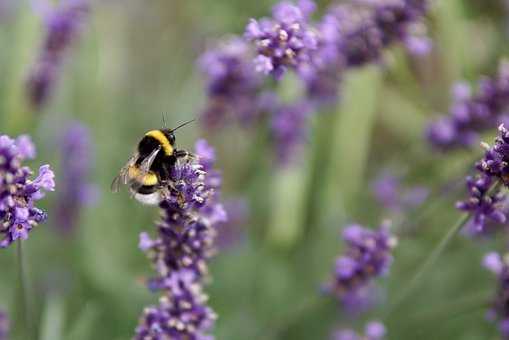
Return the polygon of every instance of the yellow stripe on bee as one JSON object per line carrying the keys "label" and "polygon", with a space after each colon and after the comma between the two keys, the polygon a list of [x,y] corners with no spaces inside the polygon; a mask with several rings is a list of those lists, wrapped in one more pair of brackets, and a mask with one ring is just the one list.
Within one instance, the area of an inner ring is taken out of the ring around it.
{"label": "yellow stripe on bee", "polygon": [[168,139],[162,131],[158,130],[152,130],[148,132],[147,131],[146,136],[154,137],[161,145],[166,155],[172,155],[173,153],[173,148]]}
{"label": "yellow stripe on bee", "polygon": [[132,180],[139,181],[142,185],[149,186],[157,185],[158,183],[158,179],[154,172],[151,171],[143,175],[140,172],[139,168],[135,166],[130,166],[128,172],[128,177]]}

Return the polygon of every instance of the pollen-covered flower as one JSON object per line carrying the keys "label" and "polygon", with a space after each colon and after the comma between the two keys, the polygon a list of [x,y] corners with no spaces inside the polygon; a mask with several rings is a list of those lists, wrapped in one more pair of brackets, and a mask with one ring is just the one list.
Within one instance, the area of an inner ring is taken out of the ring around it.
{"label": "pollen-covered flower", "polygon": [[355,311],[360,310],[369,305],[372,295],[372,281],[376,278],[384,275],[387,273],[392,262],[392,249],[396,244],[396,238],[390,234],[388,225],[384,224],[377,230],[373,230],[367,229],[359,225],[353,225],[346,227],[343,231],[343,237],[346,247],[343,254],[336,259],[334,271],[332,280],[324,286],[326,292],[335,296],[347,309]]}
{"label": "pollen-covered flower", "polygon": [[212,312],[204,304],[206,300],[199,286],[203,284],[203,278],[207,273],[207,260],[214,254],[214,240],[216,236],[218,224],[225,222],[227,217],[219,199],[221,180],[220,174],[214,169],[215,155],[214,149],[203,140],[198,140],[195,147],[196,159],[176,165],[171,175],[172,185],[168,187],[170,194],[168,198],[160,203],[161,219],[157,225],[157,235],[151,238],[147,232],[141,233],[139,247],[146,252],[158,274],[147,283],[151,291],[159,291],[163,293],[159,306],[147,308],[141,320],[135,339],[210,339],[202,333],[210,328],[214,317]]}
{"label": "pollen-covered flower", "polygon": [[10,327],[9,322],[9,320],[6,313],[2,310],[0,310],[0,340],[8,340],[9,336]]}
{"label": "pollen-covered flower", "polygon": [[64,59],[72,43],[76,38],[79,33],[84,20],[88,14],[89,8],[88,0],[73,0],[66,1],[60,6],[52,11],[45,20],[45,25],[46,31],[44,40],[36,62],[31,71],[28,77],[27,86],[28,98],[30,103],[34,108],[39,109],[45,104],[51,95],[58,77]]}
{"label": "pollen-covered flower", "polygon": [[250,61],[251,58],[247,44],[239,38],[235,38],[224,42],[214,49],[206,52],[200,59],[199,64],[201,70],[205,77],[206,85],[207,102],[202,116],[206,125],[210,127],[214,127],[227,121],[232,118],[243,123],[250,123],[257,118],[259,112],[257,103],[261,82],[259,75],[255,71]]}
{"label": "pollen-covered flower", "polygon": [[500,124],[506,122],[508,117],[507,110],[509,103],[509,63],[503,60],[500,64],[498,74],[492,78],[485,77],[479,82],[477,92],[473,93],[468,85],[461,83],[456,84],[453,90],[453,103],[450,108],[447,116],[437,120],[429,125],[426,132],[426,136],[433,147],[443,150],[449,150],[457,148],[474,146],[479,138],[479,134]]}
{"label": "pollen-covered flower", "polygon": [[40,167],[38,176],[34,179],[30,179],[33,173],[28,167],[21,165],[24,160],[35,158],[35,148],[29,137],[25,135],[21,136],[14,140],[5,135],[0,135],[0,233],[3,237],[0,241],[0,248],[5,248],[18,239],[26,240],[30,231],[37,225],[45,220],[47,216],[45,212],[35,206],[35,202],[44,197],[45,191],[53,191],[55,186],[54,175],[48,164]]}
{"label": "pollen-covered flower", "polygon": [[82,207],[91,203],[97,198],[98,194],[97,188],[89,182],[91,169],[93,165],[93,156],[92,143],[88,127],[76,122],[66,126],[64,134],[61,137],[59,143],[61,146],[61,162],[60,166],[61,172],[61,183],[59,192],[57,198],[55,218],[57,226],[62,231],[66,233],[72,232],[79,219]]}
{"label": "pollen-covered flower", "polygon": [[365,325],[364,334],[359,334],[353,330],[349,329],[341,329],[334,332],[330,340],[382,340],[385,338],[386,332],[385,326],[380,322],[376,321],[372,321]]}
{"label": "pollen-covered flower", "polygon": [[249,41],[254,43],[258,54],[254,60],[254,66],[256,71],[266,74],[271,74],[277,79],[281,78],[288,69],[297,70],[312,63],[312,53],[317,49],[318,43],[318,38],[316,33],[310,25],[308,20],[315,7],[313,2],[309,0],[300,0],[298,4],[285,1],[279,3],[273,7],[272,18],[263,18],[259,20],[251,19],[246,28],[245,34],[245,38]]}
{"label": "pollen-covered flower", "polygon": [[164,294],[159,300],[159,304],[145,308],[136,331],[135,340],[184,339],[211,340],[214,338],[206,334],[212,327],[216,318],[215,314],[206,304],[208,298],[202,291],[201,283],[197,282],[194,272],[182,270],[181,271],[173,272],[164,279]]}
{"label": "pollen-covered flower", "polygon": [[490,310],[488,313],[488,317],[491,321],[499,323],[499,329],[503,339],[509,339],[509,259],[508,254],[502,256],[495,252],[487,254],[484,258],[483,263],[484,266],[498,277],[498,288]]}

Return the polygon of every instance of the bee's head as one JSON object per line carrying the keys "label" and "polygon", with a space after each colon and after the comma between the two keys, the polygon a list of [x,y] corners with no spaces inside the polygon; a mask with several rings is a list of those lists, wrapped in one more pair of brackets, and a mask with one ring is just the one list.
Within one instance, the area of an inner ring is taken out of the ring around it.
{"label": "bee's head", "polygon": [[176,140],[174,132],[170,130],[167,135],[169,141],[172,146],[175,145],[175,140]]}
{"label": "bee's head", "polygon": [[163,131],[172,146],[175,144],[175,139],[176,141],[175,135],[175,131],[194,121],[194,119],[181,124],[173,129],[164,129]]}

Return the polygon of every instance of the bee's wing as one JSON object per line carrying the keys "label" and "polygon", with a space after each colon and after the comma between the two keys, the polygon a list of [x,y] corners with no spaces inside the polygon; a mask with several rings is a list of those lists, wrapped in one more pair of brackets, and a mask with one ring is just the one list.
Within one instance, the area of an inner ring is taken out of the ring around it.
{"label": "bee's wing", "polygon": [[161,147],[159,145],[155,150],[150,153],[142,162],[140,166],[140,175],[142,176],[146,175],[149,171],[155,159],[160,151]]}
{"label": "bee's wing", "polygon": [[127,184],[128,176],[128,172],[130,167],[135,164],[138,158],[138,154],[134,154],[136,155],[131,156],[127,163],[123,166],[119,172],[119,173],[113,180],[111,184],[111,191],[114,192],[118,192],[121,184]]}

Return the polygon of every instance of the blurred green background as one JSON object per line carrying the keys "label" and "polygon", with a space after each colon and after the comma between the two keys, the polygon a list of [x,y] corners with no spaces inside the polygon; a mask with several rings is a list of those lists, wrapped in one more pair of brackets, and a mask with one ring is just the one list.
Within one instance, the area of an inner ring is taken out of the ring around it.
{"label": "blurred green background", "polygon": [[[436,0],[428,22],[434,46],[432,55],[414,60],[398,47],[387,52],[384,65],[350,72],[345,79],[341,104],[313,117],[311,137],[296,166],[280,170],[264,148],[269,148],[258,126],[203,131],[197,123],[178,133],[177,144],[190,150],[198,137],[205,137],[217,148],[218,166],[224,174],[224,199],[246,198],[249,206],[249,219],[237,227],[244,236],[233,246],[220,250],[211,264],[210,304],[219,316],[214,333],[219,340],[258,339],[326,339],[336,326],[360,328],[370,318],[385,320],[389,339],[497,339],[497,327],[485,320],[486,303],[495,289],[495,279],[479,265],[484,252],[502,246],[504,240],[473,241],[458,236],[416,291],[401,307],[387,315],[387,305],[406,286],[415,269],[459,216],[452,204],[465,193],[462,184],[444,195],[433,194],[422,210],[395,217],[377,205],[370,191],[370,183],[384,168],[404,173],[407,185],[426,185],[434,192],[451,181],[460,181],[482,151],[462,152],[441,156],[429,151],[421,134],[429,118],[448,111],[450,87],[455,80],[475,81],[483,74],[493,74],[508,45],[508,17],[503,1]],[[26,76],[36,58],[44,32],[41,18],[26,0],[13,0],[14,6],[0,17],[0,132],[13,136],[29,132],[39,149],[32,167],[50,163],[60,174],[56,139],[70,120],[78,120],[90,128],[96,148],[92,180],[100,187],[100,201],[85,210],[73,237],[63,237],[52,225],[51,210],[58,192],[53,193],[40,203],[49,213],[49,221],[35,229],[25,246],[32,291],[31,308],[43,340],[130,339],[143,308],[157,300],[142,284],[142,278],[153,274],[146,257],[137,247],[139,231],[153,229],[158,209],[139,205],[125,193],[111,194],[109,184],[146,130],[162,127],[162,112],[170,126],[199,116],[204,103],[203,83],[195,62],[201,53],[225,35],[242,33],[248,18],[266,15],[275,1],[193,0],[116,0],[94,1],[89,22],[67,59],[52,100],[42,112],[29,111],[24,90]],[[331,298],[320,296],[320,284],[328,278],[336,255],[341,251],[340,228],[353,221],[375,227],[386,217],[409,226],[415,218],[414,232],[400,239],[390,277],[379,280],[385,303],[358,319],[344,315]],[[0,251],[0,304],[10,312],[15,328],[19,326],[15,248]],[[287,80],[285,92],[296,85]],[[321,12],[330,2],[320,1]]]}

